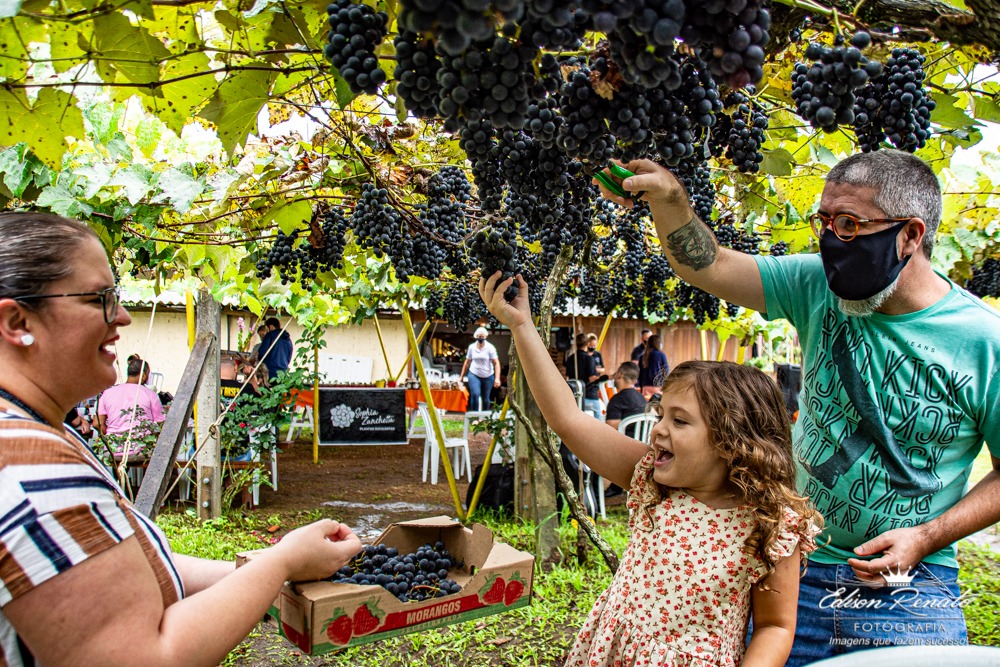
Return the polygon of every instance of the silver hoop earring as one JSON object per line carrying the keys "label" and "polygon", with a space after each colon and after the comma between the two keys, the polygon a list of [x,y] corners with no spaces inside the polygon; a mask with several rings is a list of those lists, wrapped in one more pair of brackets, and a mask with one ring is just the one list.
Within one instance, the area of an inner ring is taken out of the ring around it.
{"label": "silver hoop earring", "polygon": [[25,346],[30,346],[36,341],[33,335],[29,333],[22,336],[21,339],[21,343]]}

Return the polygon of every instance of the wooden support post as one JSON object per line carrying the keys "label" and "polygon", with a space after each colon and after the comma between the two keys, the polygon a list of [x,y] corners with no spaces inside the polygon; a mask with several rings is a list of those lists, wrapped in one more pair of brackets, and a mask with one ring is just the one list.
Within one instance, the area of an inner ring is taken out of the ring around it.
{"label": "wooden support post", "polygon": [[455,478],[447,450],[443,426],[437,410],[434,404],[429,384],[426,377],[408,309],[404,302],[399,304],[421,386],[428,409],[429,416],[432,423],[424,428],[433,428],[438,443],[441,459],[453,498],[458,519],[464,522],[466,518],[462,505]]}
{"label": "wooden support post", "polygon": [[314,370],[313,393],[313,408],[312,412],[313,420],[313,460],[314,464],[318,464],[319,456],[319,443],[320,437],[319,433],[320,413],[319,362],[319,347],[317,344],[314,348]]}
{"label": "wooden support post", "polygon": [[701,360],[706,361],[710,360],[710,357],[708,351],[707,334],[706,330],[703,329],[699,331],[700,336],[701,354]]}
{"label": "wooden support post", "polygon": [[219,431],[211,425],[218,419],[220,408],[220,351],[219,344],[221,307],[212,297],[206,288],[200,290],[196,311],[197,328],[199,335],[210,334],[214,337],[214,344],[210,347],[204,367],[203,378],[197,393],[198,412],[196,420],[198,437],[197,470],[196,477],[198,513],[202,520],[217,518],[222,515],[221,498],[221,457]]}
{"label": "wooden support post", "polygon": [[136,508],[151,519],[155,518],[166,494],[170,477],[175,467],[175,463],[186,434],[188,421],[192,413],[195,396],[202,380],[202,374],[209,352],[213,345],[213,340],[209,334],[205,334],[195,342],[175,395],[167,414],[135,502]]}
{"label": "wooden support post", "polygon": [[728,339],[720,341],[720,344],[716,360],[720,362],[723,360],[725,352]]}

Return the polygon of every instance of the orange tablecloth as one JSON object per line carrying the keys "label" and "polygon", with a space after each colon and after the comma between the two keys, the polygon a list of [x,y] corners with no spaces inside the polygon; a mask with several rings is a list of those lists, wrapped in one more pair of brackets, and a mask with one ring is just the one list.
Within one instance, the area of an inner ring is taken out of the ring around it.
{"label": "orange tablecloth", "polygon": [[[464,388],[459,390],[444,390],[432,389],[431,392],[435,407],[442,408],[454,412],[465,412],[467,408],[468,394]],[[313,407],[313,391],[292,389],[291,393],[297,406]],[[424,401],[423,391],[419,389],[407,389],[405,395],[406,409],[415,409],[418,401]]]}
{"label": "orange tablecloth", "polygon": [[[468,395],[467,390],[444,390],[432,389],[431,394],[435,407],[444,409],[454,412],[465,412],[467,407]],[[423,390],[419,389],[406,389],[405,401],[407,409],[415,409],[418,402],[422,402],[425,400]]]}
{"label": "orange tablecloth", "polygon": [[290,392],[294,400],[296,406],[300,406],[312,408],[314,401],[314,394],[312,389],[305,390],[293,389]]}

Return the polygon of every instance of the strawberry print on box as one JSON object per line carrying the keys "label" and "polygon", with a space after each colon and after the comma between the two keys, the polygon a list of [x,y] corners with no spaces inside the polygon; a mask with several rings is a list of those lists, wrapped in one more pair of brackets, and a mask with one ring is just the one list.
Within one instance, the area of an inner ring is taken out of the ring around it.
{"label": "strawberry print on box", "polygon": [[[676,489],[663,489],[652,480],[653,454],[649,453],[637,465],[628,501],[631,538],[611,585],[598,597],[564,666],[569,667],[600,667],[616,665],[641,665],[645,667],[710,667],[739,665],[742,658],[751,604],[751,585],[767,572],[760,559],[742,550],[754,524],[753,508],[715,509]],[[800,542],[796,514],[788,514],[774,555],[789,556]],[[802,541],[803,550],[812,550],[811,542]]]}

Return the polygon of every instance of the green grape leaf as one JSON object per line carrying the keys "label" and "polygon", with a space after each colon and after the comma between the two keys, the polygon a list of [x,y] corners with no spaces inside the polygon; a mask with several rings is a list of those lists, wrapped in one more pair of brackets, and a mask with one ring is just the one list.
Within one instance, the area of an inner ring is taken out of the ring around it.
{"label": "green grape leaf", "polygon": [[74,97],[67,93],[53,88],[44,88],[39,91],[35,104],[31,106],[21,90],[9,89],[0,89],[0,129],[0,144],[10,145],[24,141],[38,158],[50,166],[57,167],[61,165],[63,157],[69,147],[67,137],[80,138],[84,136],[83,118]]}
{"label": "green grape leaf", "polygon": [[974,114],[977,119],[994,123],[1000,123],[1000,106],[992,99],[985,97],[973,96]]}
{"label": "green grape leaf", "polygon": [[56,214],[71,218],[89,217],[94,209],[89,205],[81,201],[67,188],[60,184],[51,186],[42,190],[36,201],[37,206],[47,208]]}
{"label": "green grape leaf", "polygon": [[115,12],[98,15],[94,20],[94,46],[97,58],[96,67],[98,72],[104,80],[110,83],[116,81],[118,74],[131,83],[151,84],[159,80],[160,70],[160,61],[171,54],[160,40],[150,34],[145,28],[133,26],[127,16],[121,13]]}
{"label": "green grape leaf", "polygon": [[775,176],[790,176],[792,173],[792,167],[795,162],[794,158],[790,152],[783,148],[779,148],[771,151],[767,151],[763,153],[763,160],[759,167],[761,172]]}
{"label": "green grape leaf", "polygon": [[79,65],[87,60],[88,43],[92,33],[92,25],[88,23],[84,24],[78,24],[70,22],[55,22],[48,24],[48,40],[52,59],[51,64],[57,73],[61,73]]}
{"label": "green grape leaf", "polygon": [[152,93],[146,90],[140,91],[143,104],[150,113],[154,114],[175,133],[180,134],[185,124],[190,121],[196,110],[205,104],[215,91],[217,83],[213,76],[190,76],[210,71],[210,61],[204,53],[191,53],[169,60],[164,64],[162,80],[170,82],[160,86]]}
{"label": "green grape leaf", "polygon": [[180,170],[172,168],[160,174],[157,184],[163,192],[153,199],[152,203],[170,202],[180,213],[185,213],[190,209],[195,199],[204,193],[205,187],[203,183]]}
{"label": "green grape leaf", "polygon": [[134,205],[142,201],[153,188],[151,172],[146,166],[133,164],[117,171],[109,181],[109,185],[123,188],[125,198],[130,204]]}
{"label": "green grape leaf", "polygon": [[225,150],[231,154],[237,145],[242,144],[250,133],[257,129],[257,118],[262,108],[267,104],[271,85],[276,77],[278,72],[241,71],[232,74],[221,83],[209,102],[198,114],[216,125],[219,136]]}
{"label": "green grape leaf", "polygon": [[304,227],[312,219],[312,204],[307,200],[299,200],[288,202],[279,202],[269,209],[262,217],[262,223],[267,224],[277,224],[280,230],[288,236],[296,230]]}
{"label": "green grape leaf", "polygon": [[931,95],[936,103],[936,107],[931,113],[931,121],[945,128],[965,128],[982,125],[966,114],[964,105],[955,95],[935,93]]}

